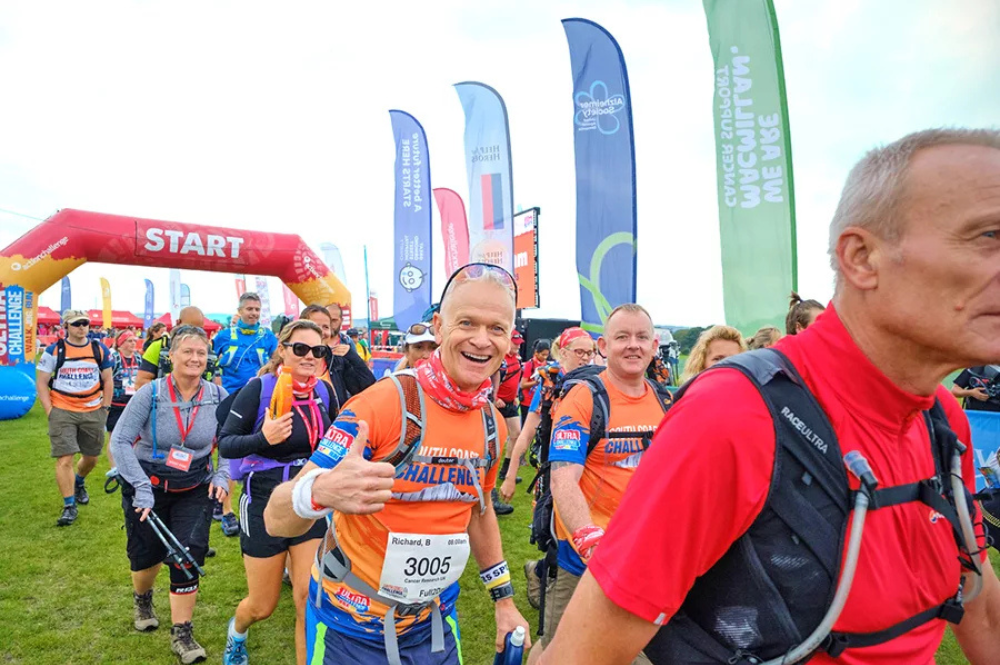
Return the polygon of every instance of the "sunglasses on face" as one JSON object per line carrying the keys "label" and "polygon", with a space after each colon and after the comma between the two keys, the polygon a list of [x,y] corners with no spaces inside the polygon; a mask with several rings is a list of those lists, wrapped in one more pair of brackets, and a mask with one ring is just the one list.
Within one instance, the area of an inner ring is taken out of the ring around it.
{"label": "sunglasses on face", "polygon": [[408,328],[407,333],[413,335],[422,335],[428,332],[432,335],[435,335],[435,329],[430,325],[422,323],[413,324]]}
{"label": "sunglasses on face", "polygon": [[512,275],[503,268],[496,265],[485,263],[472,263],[459,268],[449,279],[442,293],[442,301],[452,287],[452,282],[456,285],[469,280],[478,279],[488,272],[492,273],[499,278],[500,282],[514,294],[516,303],[518,291],[516,283]]}
{"label": "sunglasses on face", "polygon": [[330,348],[324,345],[312,346],[300,342],[296,343],[286,343],[281,344],[287,348],[291,348],[293,354],[298,357],[302,358],[311,353],[314,358],[319,359],[326,359],[330,354]]}
{"label": "sunglasses on face", "polygon": [[89,327],[90,324],[89,321],[83,320],[78,320],[68,324],[72,327]]}

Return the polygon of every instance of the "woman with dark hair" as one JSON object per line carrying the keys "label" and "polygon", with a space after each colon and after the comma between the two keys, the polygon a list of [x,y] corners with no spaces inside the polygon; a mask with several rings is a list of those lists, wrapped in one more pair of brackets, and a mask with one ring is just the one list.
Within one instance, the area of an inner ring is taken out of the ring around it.
{"label": "woman with dark hair", "polygon": [[151,343],[162,337],[166,332],[166,324],[160,322],[156,322],[147,330],[144,342],[143,343],[143,352],[147,349]]}
{"label": "woman with dark hair", "polygon": [[801,332],[811,325],[815,320],[825,309],[824,305],[813,299],[803,300],[799,294],[792,291],[790,297],[790,304],[788,312],[786,316],[786,335],[795,335]]}
{"label": "woman with dark hair", "polygon": [[522,426],[527,417],[534,390],[541,380],[537,375],[537,370],[548,362],[551,344],[549,339],[537,339],[533,345],[533,356],[522,367],[520,410]]}
{"label": "woman with dark hair", "polygon": [[339,404],[331,385],[318,377],[324,370],[331,349],[324,343],[322,328],[307,320],[296,320],[285,326],[279,334],[277,349],[258,377],[250,381],[237,395],[219,436],[220,455],[233,460],[243,460],[238,471],[244,482],[240,510],[241,531],[240,540],[249,593],[239,604],[229,624],[227,645],[223,662],[234,665],[247,663],[246,642],[248,627],[271,616],[278,603],[287,554],[289,559],[296,613],[296,651],[300,665],[305,662],[304,618],[310,567],[326,525],[320,520],[303,534],[294,538],[272,537],[265,528],[263,514],[274,488],[297,475],[336,416]]}

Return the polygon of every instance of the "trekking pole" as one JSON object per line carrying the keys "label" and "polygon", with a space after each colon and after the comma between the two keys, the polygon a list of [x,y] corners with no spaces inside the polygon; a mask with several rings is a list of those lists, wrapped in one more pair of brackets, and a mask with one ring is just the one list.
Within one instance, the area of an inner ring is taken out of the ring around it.
{"label": "trekking pole", "polygon": [[167,551],[167,555],[184,573],[188,580],[194,579],[194,575],[190,572],[189,567],[194,567],[202,577],[205,573],[193,558],[187,548],[183,546],[161,520],[155,512],[151,510],[147,519],[151,527]]}
{"label": "trekking pole", "polygon": [[176,550],[180,552],[183,559],[192,567],[197,571],[200,576],[204,577],[206,573],[197,562],[191,554],[189,548],[180,543],[180,542],[172,532],[164,526],[164,531],[166,536],[173,544]]}

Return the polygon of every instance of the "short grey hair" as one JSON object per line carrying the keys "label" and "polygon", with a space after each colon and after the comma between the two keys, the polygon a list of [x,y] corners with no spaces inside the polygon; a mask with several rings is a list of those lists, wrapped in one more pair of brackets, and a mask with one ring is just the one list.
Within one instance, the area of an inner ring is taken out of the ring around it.
{"label": "short grey hair", "polygon": [[838,239],[846,228],[854,226],[866,229],[884,239],[895,240],[902,235],[901,203],[905,195],[905,183],[910,163],[917,152],[924,149],[944,145],[958,145],[979,146],[1000,149],[1000,131],[991,129],[940,128],[911,133],[892,143],[872,149],[851,169],[844,186],[839,203],[830,225],[828,251],[832,268],[839,276],[839,268],[836,252]]}
{"label": "short grey hair", "polygon": [[239,309],[242,309],[246,301],[255,301],[259,304],[262,302],[260,296],[255,292],[245,292],[240,295],[238,306]]}

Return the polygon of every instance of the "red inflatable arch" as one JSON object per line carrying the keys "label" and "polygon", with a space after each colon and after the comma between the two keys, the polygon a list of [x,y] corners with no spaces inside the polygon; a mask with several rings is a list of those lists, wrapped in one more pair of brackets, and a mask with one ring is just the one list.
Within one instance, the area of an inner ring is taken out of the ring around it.
{"label": "red inflatable arch", "polygon": [[[277,276],[304,302],[327,305],[336,302],[349,309],[351,300],[350,292],[298,235],[259,232],[146,219],[67,209],[53,215],[0,252],[0,367],[21,365],[20,369],[33,374],[38,295],[87,261],[117,264]],[[0,419],[4,418],[4,403],[15,401],[5,393],[0,375]]]}

